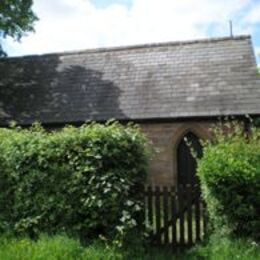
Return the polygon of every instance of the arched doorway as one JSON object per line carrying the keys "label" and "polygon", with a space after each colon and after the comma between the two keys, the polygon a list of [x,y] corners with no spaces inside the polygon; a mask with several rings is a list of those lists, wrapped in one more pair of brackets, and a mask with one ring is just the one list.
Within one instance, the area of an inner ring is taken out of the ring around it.
{"label": "arched doorway", "polygon": [[177,177],[178,185],[186,185],[188,184],[193,185],[197,183],[198,183],[198,178],[196,175],[197,162],[191,153],[191,149],[189,146],[189,144],[196,153],[199,158],[202,156],[202,147],[197,136],[191,132],[188,132],[188,133],[184,135],[179,144],[177,148]]}

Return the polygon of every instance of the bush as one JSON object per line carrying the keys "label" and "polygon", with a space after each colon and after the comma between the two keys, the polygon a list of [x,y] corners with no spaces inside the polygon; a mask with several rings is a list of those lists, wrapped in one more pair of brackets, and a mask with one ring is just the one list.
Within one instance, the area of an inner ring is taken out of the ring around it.
{"label": "bush", "polygon": [[243,128],[238,125],[240,124],[228,123],[223,127],[215,129],[213,139],[209,142],[204,143],[204,154],[203,158],[199,160],[198,167],[198,174],[201,181],[203,194],[207,204],[211,221],[216,232],[220,232],[234,235],[240,237],[251,237],[258,240],[260,239],[260,219],[259,215],[260,203],[260,131],[256,129],[252,129],[252,133],[248,136],[244,133]]}
{"label": "bush", "polygon": [[78,235],[83,238],[95,238],[100,235],[107,236],[119,236],[123,237],[133,229],[139,229],[137,220],[142,208],[142,200],[139,190],[145,180],[148,155],[147,140],[136,126],[129,125],[124,127],[114,121],[105,125],[97,124],[86,124],[78,128],[70,126],[55,132],[47,132],[36,124],[30,129],[23,129],[17,128],[0,130],[0,174],[1,184],[0,201],[1,205],[0,222],[0,228],[10,230],[20,234],[29,234],[32,238],[41,232],[54,233],[62,231]]}

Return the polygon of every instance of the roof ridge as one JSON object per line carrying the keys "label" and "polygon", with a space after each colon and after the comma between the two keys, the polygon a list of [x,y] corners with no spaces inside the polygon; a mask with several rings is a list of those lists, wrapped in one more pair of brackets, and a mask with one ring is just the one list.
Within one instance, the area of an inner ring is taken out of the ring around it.
{"label": "roof ridge", "polygon": [[103,47],[93,48],[82,50],[58,52],[49,53],[41,54],[26,55],[22,56],[17,56],[2,58],[0,60],[3,59],[14,59],[29,58],[33,58],[53,56],[63,56],[92,53],[109,52],[128,50],[147,48],[161,47],[174,46],[188,45],[192,44],[207,43],[223,41],[234,40],[238,40],[251,39],[251,35],[238,35],[240,36],[226,37],[218,37],[206,38],[190,40],[178,41],[161,42],[155,43],[139,44],[122,46],[110,47]]}

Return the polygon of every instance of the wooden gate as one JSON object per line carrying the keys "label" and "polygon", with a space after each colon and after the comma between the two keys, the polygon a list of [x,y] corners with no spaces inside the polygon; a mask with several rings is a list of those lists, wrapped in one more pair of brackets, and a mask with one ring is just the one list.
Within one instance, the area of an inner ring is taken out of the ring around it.
{"label": "wooden gate", "polygon": [[150,235],[151,242],[153,245],[179,247],[189,247],[202,240],[206,232],[207,217],[205,205],[202,200],[199,185],[194,186],[188,185],[185,186],[181,185],[177,187],[154,187],[149,186],[145,188],[145,225],[146,229]]}

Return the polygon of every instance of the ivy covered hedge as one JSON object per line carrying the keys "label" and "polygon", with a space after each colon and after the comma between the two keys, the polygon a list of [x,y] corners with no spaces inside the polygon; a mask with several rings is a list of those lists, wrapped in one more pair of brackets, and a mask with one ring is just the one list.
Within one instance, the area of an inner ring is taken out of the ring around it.
{"label": "ivy covered hedge", "polygon": [[102,235],[106,237],[119,235],[123,237],[132,230],[138,227],[137,219],[142,207],[139,189],[145,181],[147,164],[149,151],[146,138],[136,126],[123,126],[115,122],[110,122],[105,125],[93,123],[83,125],[78,128],[70,126],[58,131],[46,131],[37,124],[29,129],[14,128],[10,129],[0,129],[0,229],[5,230],[10,230],[18,233],[36,236],[41,232],[51,233],[64,232],[78,235],[86,239]]}
{"label": "ivy covered hedge", "polygon": [[219,127],[214,130],[214,136],[212,140],[204,143],[204,154],[203,158],[199,160],[198,169],[198,174],[201,181],[203,194],[207,204],[214,230],[218,233],[233,235],[236,237],[248,237],[259,240],[260,238],[260,129],[252,129],[251,134],[245,134],[244,129],[238,124],[228,123]]}

